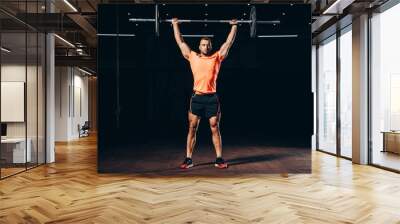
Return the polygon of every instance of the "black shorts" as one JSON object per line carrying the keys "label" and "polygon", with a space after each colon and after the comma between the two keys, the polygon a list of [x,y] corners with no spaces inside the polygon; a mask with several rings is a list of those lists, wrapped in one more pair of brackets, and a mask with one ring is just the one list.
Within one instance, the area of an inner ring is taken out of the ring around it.
{"label": "black shorts", "polygon": [[216,93],[211,94],[207,94],[201,95],[193,93],[191,98],[189,111],[194,114],[201,117],[207,118],[207,119],[213,116],[217,116],[220,112],[220,104],[219,99]]}

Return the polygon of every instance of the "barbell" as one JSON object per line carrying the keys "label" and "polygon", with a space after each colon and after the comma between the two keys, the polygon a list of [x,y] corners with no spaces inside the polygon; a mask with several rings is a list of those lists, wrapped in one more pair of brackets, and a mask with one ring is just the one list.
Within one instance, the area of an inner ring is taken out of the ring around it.
{"label": "barbell", "polygon": [[[254,38],[255,36],[256,38],[256,25],[259,24],[271,24],[273,25],[280,24],[280,20],[262,21],[257,21],[256,16],[256,10],[255,6],[252,6],[250,12],[249,19],[247,20],[237,20],[238,25],[239,24],[249,24],[250,26],[250,37]],[[155,32],[158,37],[159,35],[159,24],[162,23],[171,23],[173,19],[160,19],[159,14],[158,6],[156,3],[155,8],[155,18],[129,18],[130,23],[131,22],[151,22],[155,23]],[[197,19],[178,19],[179,24],[180,23],[205,23],[203,24],[212,23],[230,23],[231,20],[217,20],[209,19],[211,20],[205,19],[201,20]]]}

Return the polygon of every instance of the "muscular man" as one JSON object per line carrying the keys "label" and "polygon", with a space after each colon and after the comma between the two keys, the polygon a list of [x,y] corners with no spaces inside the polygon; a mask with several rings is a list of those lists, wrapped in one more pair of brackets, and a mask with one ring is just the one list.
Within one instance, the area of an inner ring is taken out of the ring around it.
{"label": "muscular man", "polygon": [[181,35],[178,24],[179,20],[175,17],[172,21],[174,32],[174,36],[184,58],[188,60],[193,74],[194,82],[193,93],[190,102],[190,108],[188,112],[189,128],[187,138],[186,157],[179,168],[186,169],[194,166],[192,158],[193,151],[196,140],[196,134],[201,117],[209,120],[210,127],[212,134],[212,139],[216,153],[215,167],[220,168],[227,168],[228,166],[222,157],[222,142],[219,127],[219,122],[221,118],[220,104],[216,90],[216,82],[222,61],[227,57],[229,50],[233,43],[237,32],[237,20],[230,20],[231,30],[225,42],[217,52],[211,54],[212,46],[211,39],[206,37],[200,38],[199,49],[200,53],[192,51],[184,41]]}

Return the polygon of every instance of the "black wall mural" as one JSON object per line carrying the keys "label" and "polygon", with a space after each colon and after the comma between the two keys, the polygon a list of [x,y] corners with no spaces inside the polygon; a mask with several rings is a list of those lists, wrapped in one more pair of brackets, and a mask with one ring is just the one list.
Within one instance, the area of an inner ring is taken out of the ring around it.
{"label": "black wall mural", "polygon": [[[174,39],[172,26],[168,23],[160,23],[160,37],[154,34],[154,23],[139,23],[129,22],[129,18],[154,18],[155,5],[114,5],[99,5],[98,20],[98,86],[99,95],[98,172],[126,172],[153,173],[171,175],[216,175],[248,173],[288,172],[299,173],[310,172],[310,162],[311,140],[313,125],[313,98],[311,90],[311,10],[309,5],[255,5],[258,20],[281,20],[280,24],[257,25],[257,38],[250,38],[248,23],[239,26],[237,36],[228,56],[222,63],[218,79],[217,91],[221,102],[222,119],[220,124],[224,158],[233,166],[217,174],[211,163],[215,158],[209,125],[206,119],[201,120],[197,136],[197,145],[193,156],[193,160],[204,163],[184,173],[177,168],[185,155],[189,104],[193,86],[193,78],[188,61],[184,59]],[[161,18],[177,17],[183,19],[248,19],[252,5],[242,4],[229,5],[211,4],[159,4],[158,9]],[[230,24],[195,24],[181,23],[180,27],[182,34],[212,35],[213,51],[218,50],[226,38],[230,30]],[[198,51],[199,38],[184,37],[185,42],[194,50]]]}

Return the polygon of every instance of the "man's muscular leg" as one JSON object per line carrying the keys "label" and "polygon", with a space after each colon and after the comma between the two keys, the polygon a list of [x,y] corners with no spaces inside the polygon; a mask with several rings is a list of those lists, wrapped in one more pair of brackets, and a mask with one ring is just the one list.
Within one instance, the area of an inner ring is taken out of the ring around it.
{"label": "man's muscular leg", "polygon": [[222,157],[222,142],[219,125],[219,122],[221,118],[221,113],[218,113],[217,116],[214,116],[209,118],[210,127],[212,134],[212,139],[216,153],[217,157]]}
{"label": "man's muscular leg", "polygon": [[199,125],[200,119],[200,117],[194,114],[189,111],[188,113],[189,127],[187,138],[186,157],[191,158],[192,156],[192,155],[196,141],[196,133]]}

